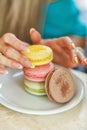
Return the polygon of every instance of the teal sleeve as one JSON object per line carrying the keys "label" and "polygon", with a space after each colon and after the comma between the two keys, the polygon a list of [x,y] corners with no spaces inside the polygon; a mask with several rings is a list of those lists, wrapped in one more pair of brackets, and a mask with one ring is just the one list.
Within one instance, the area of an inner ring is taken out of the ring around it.
{"label": "teal sleeve", "polygon": [[43,38],[51,38],[63,36],[70,35],[86,36],[87,36],[87,28],[82,22],[80,19],[80,13],[78,9],[73,0],[56,0],[56,2],[53,2],[48,5],[48,10],[45,23],[44,28],[43,34]]}

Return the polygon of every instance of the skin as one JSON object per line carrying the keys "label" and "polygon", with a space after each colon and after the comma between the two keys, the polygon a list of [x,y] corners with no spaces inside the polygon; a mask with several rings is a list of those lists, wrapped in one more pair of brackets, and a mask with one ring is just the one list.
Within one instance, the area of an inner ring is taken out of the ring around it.
{"label": "skin", "polygon": [[[78,57],[79,62],[77,63],[75,62],[74,57],[72,53],[75,49],[75,46],[71,39],[68,37],[64,37],[51,39],[43,40],[41,37],[40,33],[33,28],[31,29],[30,30],[30,36],[33,44],[41,44],[46,45],[52,48],[54,55],[54,57],[53,62],[60,65],[70,68],[77,67],[75,66],[82,65],[87,66],[87,61],[84,56],[78,52],[73,53]],[[0,73],[3,74],[7,73],[6,71],[6,67],[21,69],[24,67],[29,67],[31,66],[31,62],[25,57],[21,54],[21,51],[28,51],[27,48],[28,44],[18,39],[17,38],[16,36],[10,33],[5,33],[0,39],[0,69]]]}
{"label": "skin", "polygon": [[[41,37],[40,33],[34,29],[33,28],[30,30],[30,34],[31,38],[33,44],[39,44],[37,43],[41,44],[46,45],[52,48],[52,49],[54,53],[54,57],[53,62],[57,64],[61,65],[68,68],[73,68],[80,65],[87,66],[87,60],[84,55],[80,52],[75,50],[75,48],[76,48],[74,43],[75,42],[75,40],[73,36],[73,40],[69,37],[64,37],[51,39],[43,40]],[[75,55],[78,59],[78,64],[75,60],[74,57]],[[79,37],[79,42],[82,43],[82,41]],[[74,54],[73,56],[73,52],[74,50]],[[74,40],[74,42],[73,41]]]}
{"label": "skin", "polygon": [[25,51],[26,50],[27,52],[27,48],[28,44],[24,42],[23,42],[16,38],[16,36],[10,33],[7,33],[1,37],[0,40],[0,53],[1,51],[0,56],[0,73],[6,73],[5,68],[6,67],[21,69],[23,68],[23,66],[28,67],[32,66],[31,65],[30,61],[25,57],[21,54],[21,51]]}

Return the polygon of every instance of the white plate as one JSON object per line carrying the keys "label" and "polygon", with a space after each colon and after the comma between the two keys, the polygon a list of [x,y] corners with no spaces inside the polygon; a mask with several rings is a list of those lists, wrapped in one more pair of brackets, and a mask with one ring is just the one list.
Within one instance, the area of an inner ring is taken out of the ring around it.
{"label": "white plate", "polygon": [[76,93],[73,99],[69,102],[65,104],[59,104],[53,103],[46,97],[48,96],[35,96],[28,93],[24,90],[23,77],[23,73],[21,71],[17,70],[10,70],[9,68],[9,74],[7,75],[0,75],[0,103],[5,106],[9,108],[18,112],[29,114],[40,115],[48,115],[63,112],[70,109],[74,107],[78,104],[79,104],[82,99],[83,99],[84,95],[84,84],[78,77],[74,75],[76,83]]}

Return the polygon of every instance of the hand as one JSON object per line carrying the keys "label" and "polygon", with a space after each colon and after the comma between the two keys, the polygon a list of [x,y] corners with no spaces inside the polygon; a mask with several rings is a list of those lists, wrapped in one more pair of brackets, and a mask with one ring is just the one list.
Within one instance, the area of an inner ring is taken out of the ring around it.
{"label": "hand", "polygon": [[[85,66],[87,65],[87,61],[85,57],[83,57],[76,51],[75,46],[72,40],[68,37],[64,37],[51,39],[43,40],[41,37],[40,33],[34,29],[32,28],[30,31],[30,36],[33,43],[34,44],[41,44],[46,45],[52,48],[54,55],[54,57],[53,62],[59,65],[66,67],[71,68],[81,65],[85,65]],[[78,63],[77,61],[78,59]]]}
{"label": "hand", "polygon": [[85,54],[84,48],[83,50],[81,47],[76,47],[76,49],[75,49],[77,54],[78,60],[80,64],[81,65],[85,65],[83,66],[87,67],[87,59],[84,54]]}
{"label": "hand", "polygon": [[26,50],[27,52],[27,48],[28,44],[24,42],[19,40],[19,39],[16,38],[16,36],[10,33],[7,33],[3,35],[0,39],[0,73],[3,74],[1,73],[6,73],[5,68],[5,67],[9,67],[14,68],[21,69],[24,67],[22,66],[30,67],[31,65],[30,61],[21,54],[21,51],[25,51]]}

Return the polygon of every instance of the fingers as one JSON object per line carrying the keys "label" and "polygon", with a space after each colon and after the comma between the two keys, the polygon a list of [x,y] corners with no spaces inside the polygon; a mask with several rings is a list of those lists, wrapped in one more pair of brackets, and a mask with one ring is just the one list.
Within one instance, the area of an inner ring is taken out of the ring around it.
{"label": "fingers", "polygon": [[[70,49],[75,48],[70,44],[72,41],[71,42],[70,37],[69,40],[64,40],[66,41],[63,40],[62,39],[62,37],[60,40],[59,38],[55,39],[49,39],[45,40],[41,39],[41,35],[38,33],[40,32],[38,32],[34,29],[32,28],[30,31],[30,33],[31,39],[34,44],[41,44],[49,46],[51,49],[52,47],[52,49],[54,53],[54,60],[53,61],[58,64],[66,66],[69,66],[65,64],[64,61],[65,60],[61,60],[61,55],[63,55],[62,59],[66,58],[64,59],[69,59],[71,55],[71,52],[69,52],[70,56],[67,56],[69,55],[65,52],[64,47],[68,46],[66,44],[66,42],[70,42],[68,45],[70,46]],[[58,43],[62,40],[64,43],[59,44],[61,43]],[[68,39],[68,38],[63,38],[64,39]],[[60,57],[57,56],[60,55]],[[61,45],[64,44],[66,45]]]}
{"label": "fingers", "polygon": [[[1,69],[5,69],[3,68],[2,67],[5,66],[12,68],[22,69],[23,67],[23,65],[21,65],[24,64],[24,66],[29,67],[32,65],[29,65],[29,61],[27,59],[26,62],[23,63],[23,59],[22,57],[20,60],[22,62],[22,64],[20,63],[15,60],[12,60],[6,57],[0,53],[0,64],[2,64],[2,66]],[[24,59],[25,61],[25,56]]]}
{"label": "fingers", "polygon": [[23,66],[15,61],[14,61],[10,59],[9,59],[0,53],[0,64],[5,65],[3,66],[7,66],[11,68],[15,68],[22,69],[23,67]]}
{"label": "fingers", "polygon": [[64,57],[68,57],[68,54],[69,56],[73,62],[75,62],[74,57],[76,58],[76,56],[75,52],[73,54],[74,49],[75,51],[75,46],[74,43],[71,42],[70,38],[66,37],[61,37],[63,38],[52,39],[44,40],[43,39],[42,44],[44,44],[52,48],[54,52],[55,54],[55,52],[59,55],[60,54],[64,56]]}
{"label": "fingers", "polygon": [[54,56],[53,62],[59,65],[63,66],[67,68],[72,68],[76,66],[76,64],[72,62],[72,61],[69,56],[70,55],[63,55],[59,54],[59,56],[56,52]]}
{"label": "fingers", "polygon": [[30,36],[33,43],[34,44],[40,44],[42,38],[41,37],[40,33],[36,30],[33,28],[31,28],[30,31]]}
{"label": "fingers", "polygon": [[56,44],[54,43],[58,44],[59,47],[65,47],[69,49],[74,49],[75,47],[75,45],[69,37],[64,37],[51,39],[43,40],[41,37],[40,33],[33,28],[31,28],[30,31],[30,35],[31,39],[34,44],[41,44],[39,43],[46,45],[51,46],[49,47],[54,46],[50,44]]}
{"label": "fingers", "polygon": [[44,41],[45,45],[49,46],[55,53],[61,53],[62,55],[63,51],[62,48],[55,42],[53,41],[55,40],[46,40],[46,41],[45,43],[45,39]]}
{"label": "fingers", "polygon": [[62,37],[57,40],[56,38],[55,41],[58,42],[59,46],[69,49],[75,49],[75,45],[70,38],[66,36],[67,37]]}
{"label": "fingers", "polygon": [[11,46],[15,48],[17,50],[22,51],[26,51],[27,49],[28,44],[24,42],[23,42],[18,39],[17,38],[16,36],[10,33],[6,33],[6,35],[5,33],[1,39],[2,44],[5,43],[6,43]]}
{"label": "fingers", "polygon": [[[25,58],[22,54],[10,46],[6,45],[3,45],[3,48],[1,50],[2,53],[7,57],[12,60],[16,60],[15,61],[20,63],[21,64],[26,67],[30,67],[31,65],[30,61],[28,60],[30,59]],[[4,58],[4,57],[3,56],[3,58]],[[5,65],[5,64],[4,63],[4,65]]]}
{"label": "fingers", "polygon": [[8,72],[9,71],[5,70],[5,66],[1,64],[0,65],[0,74],[8,74]]}
{"label": "fingers", "polygon": [[[87,59],[83,58],[83,57],[80,53],[76,53],[75,46],[75,45],[72,40],[68,37],[64,37],[51,39],[43,40],[41,37],[40,33],[34,29],[32,28],[30,31],[30,33],[31,39],[34,44],[41,44],[46,45],[52,48],[52,49],[54,53],[54,62],[55,62],[64,66],[67,66],[72,68],[73,67],[80,65],[87,65]],[[65,65],[66,60],[64,63],[64,60],[62,60],[58,57],[59,54],[61,58],[61,55],[63,55],[62,59],[68,59],[69,59],[69,63],[67,60],[68,63]],[[56,59],[58,59],[59,58],[60,60],[60,61]]]}
{"label": "fingers", "polygon": [[45,40],[42,41],[42,44],[46,44],[47,45],[51,44],[55,44],[55,43],[59,46],[63,48],[66,48],[72,50],[70,49],[75,49],[75,45],[69,37],[60,37],[62,38],[57,38]]}
{"label": "fingers", "polygon": [[0,63],[4,65],[4,66],[8,66],[8,67],[21,69],[23,66],[28,67],[32,66],[31,65],[30,61],[28,60],[30,59],[25,58],[21,53],[21,51],[26,50],[27,52],[27,48],[28,44],[24,42],[23,42],[16,38],[13,34],[9,33],[5,34],[1,39],[0,37],[0,52],[3,54],[0,54],[1,60],[0,58]]}
{"label": "fingers", "polygon": [[76,50],[79,62],[80,65],[84,65],[87,66],[87,59],[82,52],[77,49],[78,50]]}
{"label": "fingers", "polygon": [[41,41],[43,42],[41,43],[50,47],[54,50],[55,50],[56,53],[60,53],[63,54],[68,52],[68,55],[72,58],[70,59],[74,59],[74,55],[77,55],[74,53],[73,55],[73,50],[75,50],[75,46],[71,39],[68,37],[61,37],[63,38],[50,39]]}

